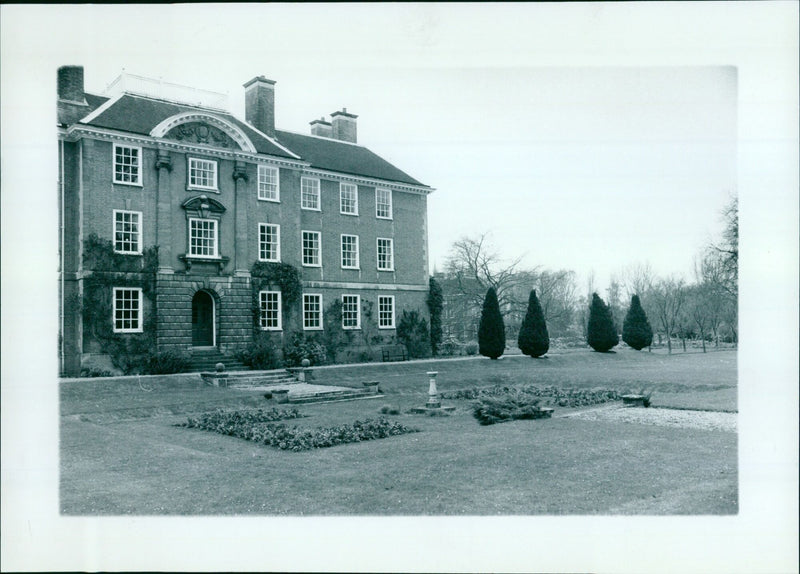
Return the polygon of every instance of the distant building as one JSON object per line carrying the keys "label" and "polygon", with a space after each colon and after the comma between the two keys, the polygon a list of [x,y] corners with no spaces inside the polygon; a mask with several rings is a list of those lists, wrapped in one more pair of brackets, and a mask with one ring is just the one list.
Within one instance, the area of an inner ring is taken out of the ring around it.
{"label": "distant building", "polygon": [[[103,96],[85,93],[82,66],[64,66],[58,70],[58,126],[60,177],[60,354],[62,375],[76,375],[90,359],[124,349],[178,350],[185,353],[216,348],[223,357],[251,343],[259,331],[272,333],[278,343],[290,332],[322,333],[324,312],[335,300],[342,303],[342,328],[360,332],[366,303],[372,304],[374,328],[388,340],[394,335],[398,316],[404,308],[427,313],[425,302],[428,287],[427,196],[433,190],[357,143],[357,116],[344,110],[312,122],[310,135],[275,129],[275,82],[260,76],[245,83],[245,120],[232,116],[214,94],[125,75],[112,86],[119,93]],[[274,273],[269,280],[253,275],[254,263],[285,263],[300,271],[302,292],[289,301]]]}

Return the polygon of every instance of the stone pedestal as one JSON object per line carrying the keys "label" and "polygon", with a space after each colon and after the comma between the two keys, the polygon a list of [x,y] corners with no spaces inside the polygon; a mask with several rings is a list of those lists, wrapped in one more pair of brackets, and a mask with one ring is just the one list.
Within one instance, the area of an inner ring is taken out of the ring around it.
{"label": "stone pedestal", "polygon": [[428,372],[429,381],[428,400],[424,407],[415,407],[409,410],[411,413],[420,414],[426,414],[448,412],[455,410],[455,407],[449,406],[442,406],[439,397],[436,385],[436,377],[439,372]]}
{"label": "stone pedestal", "polygon": [[273,399],[280,404],[288,403],[289,401],[288,395],[290,391],[287,389],[276,389],[271,391]]}
{"label": "stone pedestal", "polygon": [[371,394],[377,394],[378,392],[378,388],[379,382],[377,381],[368,381],[366,382],[362,382],[362,384],[367,391]]}
{"label": "stone pedestal", "polygon": [[425,407],[430,408],[441,408],[441,402],[439,398],[437,389],[436,384],[436,377],[438,374],[438,372],[428,372],[427,374],[429,378],[429,389],[428,393],[429,397]]}

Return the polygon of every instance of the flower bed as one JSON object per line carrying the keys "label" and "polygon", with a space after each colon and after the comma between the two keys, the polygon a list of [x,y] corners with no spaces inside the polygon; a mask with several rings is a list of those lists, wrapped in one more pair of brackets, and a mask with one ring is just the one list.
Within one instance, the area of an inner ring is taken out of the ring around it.
{"label": "flower bed", "polygon": [[540,399],[533,399],[522,394],[514,396],[508,396],[500,398],[481,398],[473,404],[473,415],[481,425],[489,425],[513,420],[534,419],[547,417],[552,410],[539,407]]}
{"label": "flower bed", "polygon": [[609,389],[566,389],[553,386],[547,386],[541,387],[533,385],[528,385],[517,387],[495,385],[491,387],[482,387],[444,392],[439,395],[444,399],[469,399],[474,400],[489,397],[503,397],[521,395],[540,398],[547,405],[566,407],[586,406],[612,401],[621,400],[622,393]]}
{"label": "flower bed", "polygon": [[296,418],[303,416],[296,409],[264,411],[260,409],[256,411],[239,411],[206,413],[197,418],[189,417],[188,422],[181,425],[190,428],[198,428],[257,442],[285,450],[290,450],[296,452],[401,435],[419,431],[382,417],[376,420],[369,419],[335,427],[308,428],[288,427],[284,424],[276,424],[275,421]]}

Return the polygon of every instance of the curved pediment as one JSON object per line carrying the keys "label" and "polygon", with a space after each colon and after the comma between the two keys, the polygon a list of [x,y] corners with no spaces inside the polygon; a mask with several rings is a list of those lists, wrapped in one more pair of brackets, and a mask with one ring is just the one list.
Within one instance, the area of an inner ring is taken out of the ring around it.
{"label": "curved pediment", "polygon": [[185,201],[182,205],[183,208],[188,211],[198,211],[196,212],[205,211],[211,213],[224,213],[226,210],[225,206],[220,202],[212,198],[210,198],[205,195],[193,197]]}
{"label": "curved pediment", "polygon": [[224,119],[207,113],[199,112],[185,112],[168,118],[160,123],[150,132],[150,136],[190,143],[195,143],[232,149],[238,148],[244,151],[255,153],[257,149],[247,136],[239,127]]}

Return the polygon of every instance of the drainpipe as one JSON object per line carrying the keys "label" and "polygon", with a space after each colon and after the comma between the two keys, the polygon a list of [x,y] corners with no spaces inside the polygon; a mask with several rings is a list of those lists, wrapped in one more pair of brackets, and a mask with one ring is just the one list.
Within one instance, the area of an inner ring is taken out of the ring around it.
{"label": "drainpipe", "polygon": [[65,238],[65,188],[64,175],[65,171],[64,164],[64,140],[59,140],[60,180],[60,282],[60,350],[60,371],[63,375],[65,371],[65,356],[64,352],[65,348],[64,342],[65,312],[65,280],[64,278],[65,270],[64,266],[65,258],[64,254],[65,250],[64,242]]}

